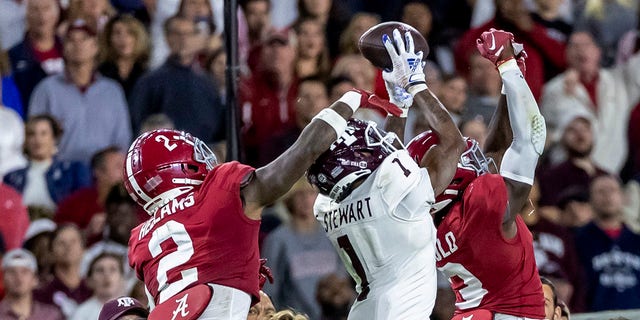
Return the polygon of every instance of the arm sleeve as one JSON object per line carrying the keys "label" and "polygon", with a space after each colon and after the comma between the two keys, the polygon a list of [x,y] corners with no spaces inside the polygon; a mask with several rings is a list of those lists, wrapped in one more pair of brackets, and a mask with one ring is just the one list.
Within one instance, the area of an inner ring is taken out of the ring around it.
{"label": "arm sleeve", "polygon": [[533,95],[515,61],[513,59],[499,66],[507,99],[507,106],[509,114],[509,118],[513,134],[513,141],[506,151],[501,164],[500,173],[503,177],[516,181],[532,185],[538,158],[544,147],[546,136],[546,125]]}
{"label": "arm sleeve", "polygon": [[50,113],[47,93],[47,89],[43,86],[44,79],[34,90],[30,98],[28,112],[29,116],[41,114],[46,113]]}
{"label": "arm sleeve", "polygon": [[120,147],[123,152],[127,152],[131,142],[132,138],[132,134],[131,123],[128,109],[126,99],[125,101],[124,95],[121,89],[117,88],[114,95],[115,100],[114,107],[118,110],[114,110],[116,119],[113,119],[117,125],[114,127],[113,138],[113,142]]}

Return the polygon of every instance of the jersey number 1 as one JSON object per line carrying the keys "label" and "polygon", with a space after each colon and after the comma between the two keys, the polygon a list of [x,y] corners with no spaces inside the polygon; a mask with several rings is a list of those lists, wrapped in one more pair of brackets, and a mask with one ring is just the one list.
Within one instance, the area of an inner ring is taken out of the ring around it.
{"label": "jersey number 1", "polygon": [[337,238],[338,243],[340,248],[342,248],[347,254],[351,261],[353,268],[361,281],[360,285],[362,290],[357,298],[357,301],[362,301],[366,299],[370,290],[366,274],[363,266],[352,245],[347,235],[344,235]]}
{"label": "jersey number 1", "polygon": [[153,258],[159,256],[162,252],[161,243],[167,240],[172,239],[177,246],[177,250],[162,257],[158,263],[157,277],[159,297],[159,303],[163,302],[174,295],[180,292],[189,285],[198,280],[198,271],[196,267],[180,271],[182,279],[168,284],[168,271],[181,265],[187,262],[194,253],[193,243],[183,224],[172,220],[171,219],[154,231],[148,245],[148,247]]}

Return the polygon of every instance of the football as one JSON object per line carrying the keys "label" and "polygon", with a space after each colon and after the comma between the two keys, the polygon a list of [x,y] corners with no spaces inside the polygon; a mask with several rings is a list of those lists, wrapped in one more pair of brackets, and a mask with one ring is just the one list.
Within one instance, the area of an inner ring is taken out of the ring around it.
{"label": "football", "polygon": [[429,48],[426,40],[416,29],[405,23],[392,21],[381,23],[367,30],[360,38],[358,44],[359,49],[363,56],[369,60],[375,66],[382,69],[392,69],[392,64],[390,58],[383,43],[382,36],[383,34],[387,34],[393,41],[393,30],[397,28],[404,37],[406,31],[411,32],[414,42],[415,48],[415,52],[423,51],[423,57],[427,56],[429,52]]}

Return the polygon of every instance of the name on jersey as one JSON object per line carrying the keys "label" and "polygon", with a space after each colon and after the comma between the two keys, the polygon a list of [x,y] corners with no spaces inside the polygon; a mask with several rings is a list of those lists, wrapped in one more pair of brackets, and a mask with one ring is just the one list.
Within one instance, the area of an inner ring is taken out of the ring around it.
{"label": "name on jersey", "polygon": [[370,196],[361,200],[359,200],[339,206],[338,209],[325,213],[323,219],[324,228],[326,232],[333,230],[344,225],[362,220],[368,217],[373,217],[370,205]]}
{"label": "name on jersey", "polygon": [[456,240],[455,236],[451,230],[445,234],[444,239],[444,244],[438,237],[436,240],[436,261],[440,261],[444,258],[449,256],[459,249],[456,244]]}
{"label": "name on jersey", "polygon": [[155,225],[164,218],[184,209],[193,206],[195,202],[194,197],[194,193],[192,192],[185,197],[178,199],[174,199],[162,207],[154,213],[150,219],[144,222],[140,230],[139,236],[139,240],[146,236]]}

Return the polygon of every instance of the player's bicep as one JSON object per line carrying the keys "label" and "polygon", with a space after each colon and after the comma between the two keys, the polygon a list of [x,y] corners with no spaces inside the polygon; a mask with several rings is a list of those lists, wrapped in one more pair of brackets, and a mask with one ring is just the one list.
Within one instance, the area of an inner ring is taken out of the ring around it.
{"label": "player's bicep", "polygon": [[431,184],[435,195],[441,194],[451,182],[456,172],[459,155],[454,152],[450,152],[439,145],[435,145],[426,152],[422,160],[420,165],[428,170]]}

